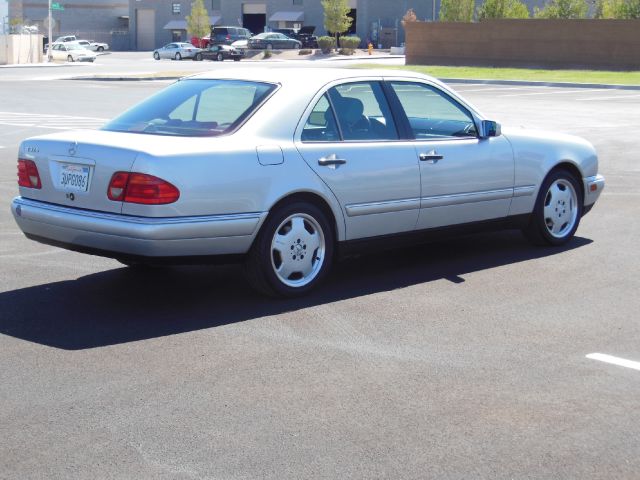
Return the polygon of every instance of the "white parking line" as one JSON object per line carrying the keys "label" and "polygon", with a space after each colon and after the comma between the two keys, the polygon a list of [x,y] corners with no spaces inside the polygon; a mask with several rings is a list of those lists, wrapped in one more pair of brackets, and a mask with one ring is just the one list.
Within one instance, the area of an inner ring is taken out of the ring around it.
{"label": "white parking line", "polygon": [[514,94],[500,95],[501,98],[508,97],[524,96],[543,95],[569,94],[570,93],[583,93],[596,91],[599,89],[581,89],[577,90],[551,90],[543,92],[526,93],[518,94]]}
{"label": "white parking line", "polygon": [[633,361],[605,354],[598,353],[586,354],[586,358],[603,362],[636,370],[640,371],[640,362]]}
{"label": "white parking line", "polygon": [[576,101],[591,101],[608,100],[612,100],[632,98],[636,98],[640,97],[640,94],[636,94],[634,95],[621,95],[617,96],[599,97],[578,98]]}

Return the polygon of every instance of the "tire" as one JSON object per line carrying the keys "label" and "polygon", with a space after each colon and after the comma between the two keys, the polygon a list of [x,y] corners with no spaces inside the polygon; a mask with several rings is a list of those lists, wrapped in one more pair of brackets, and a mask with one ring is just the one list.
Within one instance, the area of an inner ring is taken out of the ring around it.
{"label": "tire", "polygon": [[73,55],[68,55],[67,60],[69,62],[74,62],[74,60],[72,56]]}
{"label": "tire", "polygon": [[153,57],[156,60],[160,60],[160,56],[158,52],[154,52]]}
{"label": "tire", "polygon": [[242,59],[239,57],[235,57],[232,59],[236,62],[238,62]]}
{"label": "tire", "polygon": [[559,246],[568,242],[574,235],[578,227],[583,211],[583,194],[577,179],[569,171],[562,169],[558,169],[550,172],[541,186],[528,226],[523,229],[524,236],[533,244],[544,246]]}
{"label": "tire", "polygon": [[97,49],[98,52],[102,52],[104,51],[104,47],[101,46],[100,45]]}
{"label": "tire", "polygon": [[178,51],[175,55],[175,60],[179,60],[178,61],[182,60],[182,57],[180,53]]}
{"label": "tire", "polygon": [[251,286],[265,295],[276,297],[297,297],[307,293],[318,285],[328,273],[332,262],[334,249],[334,234],[332,226],[323,211],[311,203],[296,202],[280,207],[269,215],[254,242],[245,262],[245,273]]}
{"label": "tire", "polygon": [[218,53],[216,57],[217,61],[218,61],[222,62],[224,59],[224,55],[222,53]]}
{"label": "tire", "polygon": [[202,61],[203,59],[203,57],[201,53],[198,53],[194,58],[195,61]]}

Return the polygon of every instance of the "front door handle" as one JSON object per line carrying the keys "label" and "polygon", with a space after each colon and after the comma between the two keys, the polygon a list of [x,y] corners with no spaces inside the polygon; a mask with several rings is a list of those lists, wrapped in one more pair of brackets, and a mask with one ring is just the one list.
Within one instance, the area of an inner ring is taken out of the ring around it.
{"label": "front door handle", "polygon": [[419,157],[421,161],[426,161],[430,163],[436,163],[444,158],[444,156],[439,154],[434,150],[433,150],[427,153],[421,153],[420,152]]}
{"label": "front door handle", "polygon": [[322,158],[318,159],[318,164],[322,166],[332,166],[341,165],[346,163],[346,159],[338,158],[336,154],[332,154],[325,157],[320,157]]}

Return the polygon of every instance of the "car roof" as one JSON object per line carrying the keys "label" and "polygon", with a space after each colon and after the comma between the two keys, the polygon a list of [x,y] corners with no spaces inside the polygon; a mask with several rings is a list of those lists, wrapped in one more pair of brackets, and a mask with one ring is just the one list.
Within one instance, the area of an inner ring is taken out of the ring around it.
{"label": "car roof", "polygon": [[226,79],[260,81],[284,85],[289,84],[297,85],[304,84],[308,88],[321,86],[331,82],[343,79],[352,79],[371,77],[405,77],[431,81],[440,84],[436,79],[419,73],[402,70],[378,69],[359,69],[339,68],[281,67],[271,66],[262,68],[253,68],[243,67],[226,70],[213,70],[187,77],[191,79]]}

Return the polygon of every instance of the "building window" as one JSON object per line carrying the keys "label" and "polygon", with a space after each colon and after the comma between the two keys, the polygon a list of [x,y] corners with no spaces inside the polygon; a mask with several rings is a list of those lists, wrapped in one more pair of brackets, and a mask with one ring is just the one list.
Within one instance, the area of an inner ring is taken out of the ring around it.
{"label": "building window", "polygon": [[172,3],[172,13],[175,14],[180,14],[181,12],[181,4],[179,3]]}
{"label": "building window", "polygon": [[221,0],[211,0],[211,9],[215,11],[220,11],[221,9]]}
{"label": "building window", "polygon": [[303,5],[303,0],[293,0],[293,5]]}

